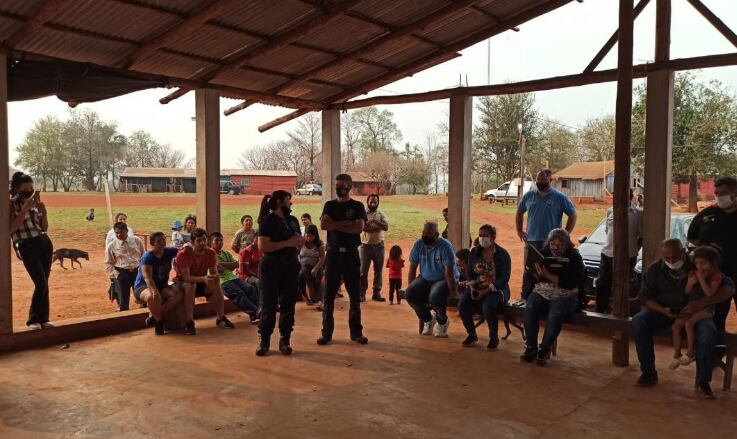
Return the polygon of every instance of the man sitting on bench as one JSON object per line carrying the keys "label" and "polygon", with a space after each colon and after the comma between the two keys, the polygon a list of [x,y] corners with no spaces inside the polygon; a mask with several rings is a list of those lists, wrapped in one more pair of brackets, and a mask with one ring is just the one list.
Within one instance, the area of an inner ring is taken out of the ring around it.
{"label": "man sitting on bench", "polygon": [[[652,334],[672,326],[677,316],[688,316],[710,305],[723,302],[734,294],[734,284],[730,282],[719,288],[714,296],[693,301],[684,307],[686,302],[685,287],[691,265],[680,240],[669,239],[661,242],[661,259],[651,264],[643,276],[640,294],[645,309],[634,316],[632,320],[633,333],[641,374],[636,383],[641,386],[652,386],[658,383]],[[718,337],[717,328],[712,318],[698,322],[695,327],[696,343],[696,383],[701,394],[708,398],[715,398],[710,385],[715,356],[715,348]]]}
{"label": "man sitting on bench", "polygon": [[231,329],[235,326],[228,320],[224,313],[224,295],[220,284],[220,280],[217,269],[218,261],[217,255],[214,250],[208,247],[208,239],[207,232],[201,228],[196,228],[191,235],[191,245],[185,246],[178,252],[176,258],[177,282],[184,291],[184,305],[187,322],[185,328],[185,332],[190,335],[196,335],[194,320],[194,303],[195,297],[204,296],[208,301],[212,302],[217,316],[215,325],[227,329]]}

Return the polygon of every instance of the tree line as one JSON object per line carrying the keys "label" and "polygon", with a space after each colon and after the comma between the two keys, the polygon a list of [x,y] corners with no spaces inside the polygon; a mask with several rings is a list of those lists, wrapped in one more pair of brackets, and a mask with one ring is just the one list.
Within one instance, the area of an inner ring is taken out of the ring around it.
{"label": "tree line", "polygon": [[178,168],[192,166],[192,161],[187,161],[183,151],[174,149],[170,145],[157,142],[150,134],[142,130],[137,130],[127,136],[120,133],[115,122],[103,120],[97,113],[89,109],[69,111],[65,120],[49,115],[36,121],[16,150],[18,154],[15,164],[30,173],[42,186],[44,191],[71,190],[81,188],[88,190],[102,190],[104,181],[109,180],[116,189],[119,177],[125,167],[149,167]]}

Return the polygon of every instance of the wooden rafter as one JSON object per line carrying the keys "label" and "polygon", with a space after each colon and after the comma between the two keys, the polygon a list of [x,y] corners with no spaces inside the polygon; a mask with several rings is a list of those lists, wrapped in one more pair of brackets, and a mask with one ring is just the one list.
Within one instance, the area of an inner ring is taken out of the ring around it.
{"label": "wooden rafter", "polygon": [[688,2],[722,34],[726,38],[737,48],[737,34],[733,31],[715,14],[705,5],[699,0],[688,0]]}
{"label": "wooden rafter", "polygon": [[47,0],[42,2],[33,15],[17,30],[5,40],[4,44],[9,47],[15,47],[25,39],[29,35],[46,24],[53,17],[72,3],[73,0]]}
{"label": "wooden rafter", "polygon": [[[595,70],[601,62],[611,50],[618,40],[618,29],[614,31],[614,32],[597,53],[584,70],[584,72],[591,72]],[[650,0],[640,0],[633,10],[633,16],[635,20],[648,4]]]}
{"label": "wooden rafter", "polygon": [[233,113],[244,109],[254,104],[256,102],[252,101],[244,101],[237,105],[224,110],[224,116],[228,116]]}
{"label": "wooden rafter", "polygon": [[225,11],[235,5],[239,0],[215,0],[202,10],[189,17],[156,37],[146,42],[134,52],[127,56],[125,61],[121,64],[123,68],[127,68],[139,61],[154,53],[159,49],[176,41],[198,29],[208,21],[220,15]]}

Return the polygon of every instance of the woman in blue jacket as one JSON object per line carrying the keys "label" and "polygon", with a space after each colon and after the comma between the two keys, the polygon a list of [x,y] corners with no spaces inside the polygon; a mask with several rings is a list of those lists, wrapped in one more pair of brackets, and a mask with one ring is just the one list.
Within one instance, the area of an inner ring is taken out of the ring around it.
{"label": "woman in blue jacket", "polygon": [[458,310],[468,335],[461,345],[468,347],[474,345],[478,340],[473,319],[475,313],[482,312],[489,328],[489,342],[486,349],[495,350],[499,345],[497,312],[500,306],[509,300],[509,283],[511,268],[511,259],[509,253],[503,248],[496,244],[496,229],[488,223],[480,227],[478,235],[478,245],[472,248],[469,257],[467,267],[467,280],[463,286],[464,291],[459,301]]}

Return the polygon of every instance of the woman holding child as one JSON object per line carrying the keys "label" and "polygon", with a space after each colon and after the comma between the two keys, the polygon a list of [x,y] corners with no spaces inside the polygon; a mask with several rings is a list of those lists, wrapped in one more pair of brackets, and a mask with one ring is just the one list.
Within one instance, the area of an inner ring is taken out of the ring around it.
{"label": "woman holding child", "polygon": [[496,229],[488,223],[480,227],[478,234],[478,245],[472,248],[468,258],[466,280],[460,284],[464,291],[460,298],[458,307],[460,316],[468,335],[462,343],[466,348],[475,344],[478,340],[473,319],[473,313],[482,312],[489,328],[489,342],[486,349],[495,350],[499,345],[497,312],[500,306],[509,300],[509,283],[511,268],[511,259],[509,253],[503,248],[496,244]]}

